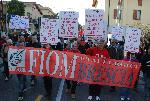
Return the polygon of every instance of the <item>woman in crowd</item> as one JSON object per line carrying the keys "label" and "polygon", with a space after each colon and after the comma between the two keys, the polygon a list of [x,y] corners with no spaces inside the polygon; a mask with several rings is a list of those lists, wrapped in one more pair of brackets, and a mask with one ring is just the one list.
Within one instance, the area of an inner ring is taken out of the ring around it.
{"label": "woman in crowd", "polygon": [[[75,99],[75,94],[77,83],[77,81],[73,81],[67,80],[66,81],[67,86],[66,93],[71,93],[72,100],[73,99]],[[81,53],[80,52],[78,49],[78,45],[77,41],[72,42],[74,43],[69,43],[64,51],[77,53]]]}

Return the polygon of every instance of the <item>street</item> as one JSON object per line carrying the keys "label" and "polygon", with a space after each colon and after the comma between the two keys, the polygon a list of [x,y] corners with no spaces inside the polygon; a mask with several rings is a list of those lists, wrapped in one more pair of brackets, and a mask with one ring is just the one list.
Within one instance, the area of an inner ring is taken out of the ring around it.
{"label": "street", "polygon": [[[72,100],[70,95],[69,97],[69,95],[65,93],[65,86],[66,86],[65,82],[62,81],[65,81],[61,79],[57,79],[53,78],[53,91],[51,100],[48,100],[48,99],[44,97],[45,93],[44,87],[43,85],[43,81],[42,77],[37,77],[37,81],[35,86],[34,87],[30,87],[30,78],[28,75],[27,80],[27,86],[28,90],[25,92],[24,101],[59,101],[59,99],[61,99],[60,101],[87,101],[88,93],[88,84],[85,84],[81,83],[77,86],[76,93],[76,99]],[[2,73],[1,72],[0,74],[0,101],[17,101],[18,89],[18,81],[16,75],[12,75],[9,81],[4,81],[4,77]],[[116,92],[110,92],[110,87],[103,87],[102,91],[100,96],[102,101],[120,101],[119,96],[119,90],[118,87]],[[138,93],[134,91],[132,91],[132,97],[133,101],[144,101],[143,98],[143,82],[140,82],[138,88]],[[2,70],[0,71],[2,72]],[[64,82],[64,86],[63,84]]]}

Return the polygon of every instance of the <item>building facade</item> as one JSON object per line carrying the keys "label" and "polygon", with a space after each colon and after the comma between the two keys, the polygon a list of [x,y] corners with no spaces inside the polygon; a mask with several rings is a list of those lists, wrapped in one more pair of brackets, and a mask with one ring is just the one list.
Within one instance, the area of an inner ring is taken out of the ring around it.
{"label": "building facade", "polygon": [[[109,26],[116,25],[119,23],[124,26],[127,25],[132,25],[136,23],[149,24],[150,24],[150,16],[149,12],[150,6],[150,0],[105,0],[105,13],[104,17],[107,22],[109,22]],[[109,5],[110,2],[110,7]]]}

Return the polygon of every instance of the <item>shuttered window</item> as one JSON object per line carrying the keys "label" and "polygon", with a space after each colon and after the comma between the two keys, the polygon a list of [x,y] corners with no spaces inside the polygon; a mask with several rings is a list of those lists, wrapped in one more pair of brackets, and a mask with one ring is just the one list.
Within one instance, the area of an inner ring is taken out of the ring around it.
{"label": "shuttered window", "polygon": [[133,10],[133,20],[141,20],[141,10]]}
{"label": "shuttered window", "polygon": [[144,0],[138,0],[138,6],[142,6],[142,1]]}

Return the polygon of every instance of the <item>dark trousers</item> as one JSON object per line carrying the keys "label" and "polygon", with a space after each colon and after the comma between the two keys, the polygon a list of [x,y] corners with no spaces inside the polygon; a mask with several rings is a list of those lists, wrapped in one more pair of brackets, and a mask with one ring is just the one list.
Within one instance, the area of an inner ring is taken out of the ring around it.
{"label": "dark trousers", "polygon": [[89,95],[92,96],[99,96],[101,91],[101,87],[103,87],[99,85],[95,85],[91,84],[90,86],[89,84]]}
{"label": "dark trousers", "polygon": [[31,76],[31,81],[35,81],[36,79],[34,75]]}
{"label": "dark trousers", "polygon": [[51,95],[52,89],[52,78],[48,76],[44,76],[46,77],[43,77],[44,82],[44,86],[47,94],[50,95]]}
{"label": "dark trousers", "polygon": [[66,80],[67,88],[67,89],[71,89],[71,93],[74,94],[75,94],[76,86],[77,86],[77,82],[75,81]]}
{"label": "dark trousers", "polygon": [[3,60],[4,68],[4,72],[7,78],[8,77],[9,79],[9,73],[8,62],[4,61]]}
{"label": "dark trousers", "polygon": [[22,74],[17,74],[18,79],[19,83],[19,95],[22,95],[24,90],[26,87],[26,76]]}

